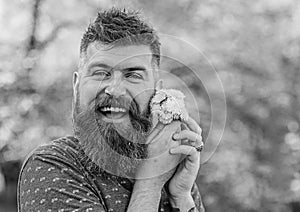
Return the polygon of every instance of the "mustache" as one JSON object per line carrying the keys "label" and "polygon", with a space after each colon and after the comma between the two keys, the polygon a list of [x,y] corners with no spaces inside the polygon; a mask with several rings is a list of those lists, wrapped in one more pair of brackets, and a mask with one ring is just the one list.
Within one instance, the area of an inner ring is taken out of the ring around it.
{"label": "mustache", "polygon": [[126,97],[117,97],[113,96],[103,93],[101,94],[100,92],[99,96],[98,94],[94,100],[96,109],[97,108],[102,107],[120,107],[128,109],[128,110],[133,107],[133,108],[137,107],[137,105],[133,98],[132,101]]}
{"label": "mustache", "polygon": [[134,98],[130,99],[127,97],[117,97],[104,93],[100,93],[91,101],[92,107],[90,108],[94,108],[95,112],[99,111],[100,108],[105,107],[119,107],[124,108],[127,110],[133,125],[136,129],[140,131],[145,132],[149,131],[151,127],[150,116],[151,115],[150,111],[150,107],[149,103],[144,113],[141,113],[138,104]]}

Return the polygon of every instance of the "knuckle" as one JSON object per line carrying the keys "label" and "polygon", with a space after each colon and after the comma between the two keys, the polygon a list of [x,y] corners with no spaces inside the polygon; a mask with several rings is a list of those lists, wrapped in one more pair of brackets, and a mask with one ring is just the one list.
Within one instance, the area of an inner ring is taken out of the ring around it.
{"label": "knuckle", "polygon": [[189,151],[191,155],[193,155],[197,153],[197,151],[195,147],[190,147]]}

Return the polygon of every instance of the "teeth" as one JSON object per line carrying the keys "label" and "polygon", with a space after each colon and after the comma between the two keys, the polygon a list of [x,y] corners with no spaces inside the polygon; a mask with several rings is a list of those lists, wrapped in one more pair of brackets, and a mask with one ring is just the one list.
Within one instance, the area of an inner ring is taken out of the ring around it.
{"label": "teeth", "polygon": [[101,109],[101,111],[106,112],[106,111],[119,112],[125,112],[126,111],[125,108],[121,108],[109,107],[105,107]]}

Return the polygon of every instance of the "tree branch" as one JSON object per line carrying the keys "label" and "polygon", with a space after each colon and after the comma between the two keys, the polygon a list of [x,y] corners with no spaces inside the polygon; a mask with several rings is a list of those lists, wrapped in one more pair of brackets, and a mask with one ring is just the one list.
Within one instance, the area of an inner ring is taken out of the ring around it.
{"label": "tree branch", "polygon": [[29,37],[29,40],[26,53],[28,55],[31,50],[35,49],[37,43],[36,34],[38,22],[40,15],[40,7],[43,0],[35,0],[33,6],[32,24],[31,33]]}
{"label": "tree branch", "polygon": [[67,27],[71,25],[73,23],[69,22],[62,22],[62,23],[56,26],[44,41],[38,42],[37,46],[35,47],[39,50],[43,50],[47,45],[55,40],[62,29]]}

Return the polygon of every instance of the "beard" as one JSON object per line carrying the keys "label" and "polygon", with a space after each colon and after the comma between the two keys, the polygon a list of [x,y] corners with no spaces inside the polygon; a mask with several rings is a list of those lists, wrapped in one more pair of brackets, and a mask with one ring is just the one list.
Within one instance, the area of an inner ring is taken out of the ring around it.
{"label": "beard", "polygon": [[[122,175],[128,178],[134,178],[136,170],[141,161],[147,157],[147,147],[146,140],[152,125],[152,120],[150,114],[150,107],[141,113],[135,100],[130,101],[126,98],[117,98],[104,94],[99,95],[84,109],[80,107],[79,96],[79,91],[73,113],[75,135],[78,139],[81,146],[86,156],[95,164],[98,169],[97,171],[104,171],[118,176]],[[111,107],[116,106],[126,108],[128,112],[129,119],[129,123],[122,123],[106,122],[102,120],[103,115],[98,108],[103,107]]]}

